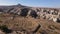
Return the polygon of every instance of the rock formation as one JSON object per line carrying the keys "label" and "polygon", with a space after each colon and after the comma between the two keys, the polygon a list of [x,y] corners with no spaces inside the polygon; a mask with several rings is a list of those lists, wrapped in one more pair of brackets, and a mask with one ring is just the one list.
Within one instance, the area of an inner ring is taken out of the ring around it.
{"label": "rock formation", "polygon": [[[29,7],[18,4],[19,5],[7,6],[0,6],[0,33],[5,34],[3,33],[8,34],[60,34],[60,23],[59,25],[60,21],[60,9],[58,8],[43,8],[39,7],[41,8],[37,7]],[[4,25],[8,26],[6,27],[2,25]]]}

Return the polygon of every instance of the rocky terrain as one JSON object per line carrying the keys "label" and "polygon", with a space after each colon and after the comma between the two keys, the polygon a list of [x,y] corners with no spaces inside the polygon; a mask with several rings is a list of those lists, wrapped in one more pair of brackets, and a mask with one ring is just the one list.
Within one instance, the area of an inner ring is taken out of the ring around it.
{"label": "rocky terrain", "polygon": [[7,6],[0,6],[0,34],[60,34],[60,8],[43,8],[35,7],[31,7],[25,6],[18,4],[19,5]]}

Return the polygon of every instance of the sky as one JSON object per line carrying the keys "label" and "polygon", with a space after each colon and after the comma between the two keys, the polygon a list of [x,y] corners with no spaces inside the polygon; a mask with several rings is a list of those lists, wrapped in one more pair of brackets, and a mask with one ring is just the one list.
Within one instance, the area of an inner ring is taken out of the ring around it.
{"label": "sky", "polygon": [[60,0],[0,0],[0,5],[12,5],[21,4],[26,6],[39,7],[49,7],[60,8]]}

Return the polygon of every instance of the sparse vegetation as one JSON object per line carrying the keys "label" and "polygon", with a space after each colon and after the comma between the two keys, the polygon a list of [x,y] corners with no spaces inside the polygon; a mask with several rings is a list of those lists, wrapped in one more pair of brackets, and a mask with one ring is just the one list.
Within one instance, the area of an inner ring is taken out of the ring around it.
{"label": "sparse vegetation", "polygon": [[38,16],[36,12],[33,10],[32,10],[30,14],[30,16],[34,17],[35,18]]}
{"label": "sparse vegetation", "polygon": [[60,23],[60,19],[58,18],[57,17],[57,22]]}
{"label": "sparse vegetation", "polygon": [[22,16],[26,17],[28,13],[29,9],[28,11],[28,8],[25,8],[21,10],[20,16]]}
{"label": "sparse vegetation", "polygon": [[1,32],[10,33],[13,31],[11,29],[7,29],[9,28],[5,25],[1,25],[3,26],[0,26],[0,29],[3,31]]}
{"label": "sparse vegetation", "polygon": [[0,12],[4,12],[3,9],[0,9]]}
{"label": "sparse vegetation", "polygon": [[[10,33],[9,34],[12,33],[12,34],[14,33],[15,34],[16,33],[16,34],[22,34],[23,33],[23,34],[38,34],[39,33],[39,34],[60,34],[60,24],[59,24],[60,23],[60,19],[58,18],[58,16],[56,16],[56,14],[57,12],[56,11],[58,11],[58,10],[53,9],[51,12],[48,9],[46,10],[44,9],[43,10],[40,8],[40,10],[39,10],[39,8],[36,10],[35,8],[34,9],[31,9],[31,7],[29,8],[24,6],[23,7],[22,6],[20,7],[20,5],[17,6],[18,9],[16,9],[16,6],[13,6],[11,9],[9,6],[8,8],[7,7],[2,9],[0,9],[0,12],[5,12],[6,11],[7,13],[2,13],[2,14],[0,14],[0,30],[6,34]],[[53,18],[51,18],[53,16],[54,18],[57,17],[58,19],[57,19],[57,22],[54,22],[51,20],[46,19],[48,18],[48,16],[51,16],[49,18],[53,19]],[[28,15],[28,13],[30,9],[30,12],[29,15]],[[49,15],[46,17],[46,13]],[[29,18],[26,18],[27,14]],[[19,15],[17,13],[20,12]],[[37,14],[37,12],[41,12]],[[35,18],[39,17],[38,19]],[[53,13],[53,14],[50,14],[50,13]],[[13,7],[15,7],[15,8],[13,8]],[[53,10],[55,10],[55,12]],[[57,22],[59,22],[58,24]],[[14,30],[15,32],[13,32]],[[39,16],[38,15],[39,14]],[[32,18],[32,17],[34,17]],[[42,18],[42,17],[44,17]],[[39,18],[41,18],[39,19]],[[18,7],[19,6],[19,7]],[[13,9],[14,9],[14,10]],[[50,9],[51,10],[51,9]],[[13,10],[13,11],[12,11]],[[41,11],[40,10],[41,10]],[[47,11],[48,10],[48,11]],[[21,12],[20,11],[21,11]],[[25,18],[24,18],[25,17]],[[13,33],[12,32],[13,32]]]}

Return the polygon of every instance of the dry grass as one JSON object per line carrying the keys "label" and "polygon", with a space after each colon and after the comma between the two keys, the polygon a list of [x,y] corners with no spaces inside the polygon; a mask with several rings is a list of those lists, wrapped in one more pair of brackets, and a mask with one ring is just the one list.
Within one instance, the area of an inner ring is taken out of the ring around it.
{"label": "dry grass", "polygon": [[[12,17],[10,15],[6,15],[5,17],[5,13],[3,16],[0,16],[0,25],[7,25],[9,29],[15,30],[16,31],[20,31],[24,29],[27,31],[31,32],[35,30],[39,23],[41,27],[39,29],[36,33],[37,34],[60,34],[60,23],[56,23],[52,21],[50,21],[43,19],[39,18],[41,19],[28,18],[17,16],[13,19],[15,20],[11,19],[8,18]],[[10,16],[10,17],[6,17],[6,16]]]}

